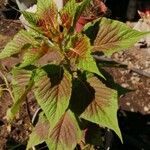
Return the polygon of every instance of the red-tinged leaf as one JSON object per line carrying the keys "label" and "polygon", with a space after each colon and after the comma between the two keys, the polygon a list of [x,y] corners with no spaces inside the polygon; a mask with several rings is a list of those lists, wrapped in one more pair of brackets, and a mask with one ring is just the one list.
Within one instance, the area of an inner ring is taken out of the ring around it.
{"label": "red-tinged leaf", "polygon": [[20,106],[25,99],[28,93],[31,89],[33,85],[34,72],[25,70],[21,70],[15,69],[13,71],[13,82],[12,80],[13,95],[14,99],[12,107],[9,110],[8,108],[7,114],[6,116],[9,121],[13,121],[12,120],[18,111],[19,111],[20,107]]}
{"label": "red-tinged leaf", "polygon": [[61,16],[62,26],[68,29],[69,30],[71,26],[72,22],[72,18],[73,19],[67,12],[64,12]]}
{"label": "red-tinged leaf", "polygon": [[[85,10],[81,16],[79,18],[75,26],[75,30],[78,32],[81,32],[84,26],[89,22],[91,22],[96,19],[98,15],[102,16],[107,10],[107,8],[103,2],[99,0],[93,0],[95,1],[91,1],[91,4],[88,6],[87,10]],[[85,4],[88,5],[88,2],[90,2],[90,1],[87,1]],[[92,31],[91,34],[93,34]]]}
{"label": "red-tinged leaf", "polygon": [[[102,52],[107,55],[110,55],[115,52],[126,49],[132,46],[140,39],[144,36],[150,33],[148,32],[141,32],[134,30],[130,28],[125,24],[121,22],[114,20],[108,19],[103,17],[97,20],[93,23],[89,23],[85,26],[84,30],[86,34],[92,41],[93,47],[94,45],[93,52]],[[90,34],[92,32],[95,34]],[[95,32],[96,30],[96,34]],[[98,30],[100,31],[97,31]]]}
{"label": "red-tinged leaf", "polygon": [[74,25],[75,27],[78,20],[81,16],[84,11],[89,4],[90,4],[91,0],[83,0],[79,3],[78,4],[76,12],[74,19]]}
{"label": "red-tinged leaf", "polygon": [[71,63],[73,63],[70,65],[75,66],[77,63],[77,68],[80,69],[85,70],[98,74],[98,75],[103,77],[101,73],[99,71],[97,67],[96,63],[92,57],[91,54],[90,54],[93,47],[91,45],[89,40],[86,36],[79,34],[78,34],[72,38],[72,43],[71,47],[72,46],[67,53],[68,58],[69,58]]}
{"label": "red-tinged leaf", "polygon": [[[113,90],[109,88],[104,84],[97,78],[93,76],[94,77],[89,77],[87,81],[88,81],[91,87],[93,87],[94,91],[94,96],[91,101],[91,102],[84,111],[81,115],[81,117],[85,119],[100,125],[111,129],[115,131],[116,133],[120,138],[122,141],[122,138],[120,130],[118,124],[117,118],[118,102],[117,95],[116,91]],[[92,90],[91,93],[92,95]]]}
{"label": "red-tinged leaf", "polygon": [[105,3],[100,0],[94,0],[95,4],[98,8],[99,9],[99,13],[106,13],[107,9],[106,5],[104,4]]}
{"label": "red-tinged leaf", "polygon": [[40,66],[38,67],[43,66],[49,64],[54,64],[58,65],[63,61],[64,57],[60,52],[55,49],[51,48],[53,49],[50,50],[44,55],[36,62],[36,66]]}
{"label": "red-tinged leaf", "polygon": [[67,3],[63,8],[60,14],[62,23],[62,26],[68,29],[68,31],[73,24],[74,18],[76,12],[77,4],[75,0],[71,0],[67,2]]}
{"label": "red-tinged leaf", "polygon": [[26,89],[26,88],[28,85],[30,81],[32,75],[32,71],[23,70],[15,69],[12,71],[13,78],[12,81],[13,94],[16,102],[21,96],[22,96]]}
{"label": "red-tinged leaf", "polygon": [[24,30],[19,31],[14,37],[13,40],[8,43],[4,49],[0,54],[0,59],[1,59],[12,56],[12,55],[17,54],[20,52],[21,52],[21,51],[24,47],[25,46],[28,44],[29,45],[34,45],[38,44],[37,42],[32,35],[33,34],[31,34]]}
{"label": "red-tinged leaf", "polygon": [[81,32],[84,26],[84,25],[93,20],[94,19],[89,19],[85,17],[81,16],[78,20],[75,27],[76,32]]}
{"label": "red-tinged leaf", "polygon": [[50,139],[47,141],[46,142],[49,148],[49,149],[56,150],[73,150],[77,144],[81,139],[81,131],[78,124],[76,119],[73,113],[69,110],[61,117],[60,121],[59,121],[51,132],[50,135]]}
{"label": "red-tinged leaf", "polygon": [[71,59],[79,59],[77,58],[81,59],[85,58],[85,57],[87,53],[87,52],[91,50],[91,48],[89,40],[86,36],[79,34],[78,34],[72,38],[72,43],[71,47],[72,46],[69,50],[67,54],[68,58]]}
{"label": "red-tinged leaf", "polygon": [[24,67],[32,64],[38,60],[40,58],[46,54],[50,49],[50,48],[47,44],[43,43],[42,43],[40,47],[34,48],[29,49],[24,55],[23,58],[23,60],[20,66],[18,67]]}
{"label": "red-tinged leaf", "polygon": [[37,10],[36,14],[40,17],[44,14],[43,13],[51,8],[52,8],[52,9],[56,14],[57,10],[58,12],[57,7],[54,1],[55,0],[38,0],[37,5]]}
{"label": "red-tinged leaf", "polygon": [[26,150],[27,148],[27,150],[33,147],[34,146],[38,145],[39,144],[40,144],[48,139],[50,131],[50,124],[46,117],[45,117],[43,113],[41,113],[38,121],[36,125],[33,129],[32,133],[30,134],[29,139],[27,146]]}
{"label": "red-tinged leaf", "polygon": [[66,110],[69,104],[69,102],[71,94],[71,75],[66,71],[63,72],[62,68],[59,67],[54,65],[49,65],[45,67],[47,68],[40,69],[37,71],[37,75],[35,79],[35,88],[34,90],[35,96],[39,104],[43,110],[48,119],[52,124],[52,126],[56,126],[55,125],[59,120]]}
{"label": "red-tinged leaf", "polygon": [[37,26],[43,31],[44,35],[53,40],[54,37],[59,36],[60,32],[59,31],[58,14],[58,11],[56,5],[53,0],[49,0],[43,1],[45,0],[40,0],[39,2],[38,0],[37,7],[37,16],[39,16],[39,19],[37,23]]}

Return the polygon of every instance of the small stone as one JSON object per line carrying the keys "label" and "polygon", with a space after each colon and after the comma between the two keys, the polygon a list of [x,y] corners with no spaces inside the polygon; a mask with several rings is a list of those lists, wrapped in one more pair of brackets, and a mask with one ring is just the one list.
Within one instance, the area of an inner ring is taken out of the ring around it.
{"label": "small stone", "polygon": [[132,104],[128,102],[127,101],[126,105],[129,106]]}
{"label": "small stone", "polygon": [[132,84],[135,84],[139,82],[140,80],[140,78],[135,76],[132,76],[131,79]]}
{"label": "small stone", "polygon": [[134,108],[129,109],[132,111],[130,112],[134,112]]}
{"label": "small stone", "polygon": [[8,125],[7,127],[7,131],[10,132],[11,132],[11,125]]}
{"label": "small stone", "polygon": [[149,108],[145,106],[144,109],[145,112],[149,111]]}

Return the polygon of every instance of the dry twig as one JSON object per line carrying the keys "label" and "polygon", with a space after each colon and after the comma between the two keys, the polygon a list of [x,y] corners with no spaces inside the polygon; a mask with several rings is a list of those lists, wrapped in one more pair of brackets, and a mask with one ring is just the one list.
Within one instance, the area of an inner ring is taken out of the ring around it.
{"label": "dry twig", "polygon": [[140,69],[135,68],[133,67],[129,67],[128,64],[126,64],[120,61],[110,58],[102,56],[94,55],[93,54],[94,59],[98,61],[114,62],[118,63],[118,64],[126,66],[127,69],[136,73],[143,76],[150,78],[150,73],[147,72]]}

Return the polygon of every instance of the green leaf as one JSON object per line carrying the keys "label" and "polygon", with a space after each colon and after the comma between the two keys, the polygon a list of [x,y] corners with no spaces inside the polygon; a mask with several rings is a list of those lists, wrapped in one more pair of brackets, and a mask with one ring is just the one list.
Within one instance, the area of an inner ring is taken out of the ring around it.
{"label": "green leaf", "polygon": [[59,64],[63,61],[64,57],[63,54],[62,54],[58,51],[57,50],[52,48],[52,50],[50,50],[36,62],[35,65],[39,67],[42,66],[49,64],[50,64],[61,65]]}
{"label": "green leaf", "polygon": [[54,65],[48,65],[46,68],[40,69],[37,73],[35,80],[35,87],[34,91],[36,99],[46,115],[49,121],[53,123],[52,126],[56,126],[55,125],[59,120],[66,110],[69,104],[69,102],[71,94],[71,75],[66,71],[63,72],[62,68],[59,67]]}
{"label": "green leaf", "polygon": [[110,55],[115,52],[126,49],[134,45],[134,43],[135,43],[145,35],[149,33],[145,32],[141,32],[134,30],[130,28],[125,24],[121,22],[115,20],[109,19],[103,17],[92,23],[87,24],[84,29],[85,33],[86,33],[90,36],[88,29],[91,33],[93,31],[95,34],[95,26],[98,22],[100,23],[98,29],[99,27],[99,30],[96,37],[94,41],[94,47],[93,51],[95,52],[100,51],[98,52],[102,52],[106,55]]}
{"label": "green leaf", "polygon": [[60,13],[62,24],[63,27],[66,27],[69,31],[70,28],[73,24],[74,18],[76,11],[76,9],[78,5],[76,2],[76,0],[71,0],[67,2],[67,3],[63,8]]}
{"label": "green leaf", "polygon": [[81,69],[86,70],[84,71],[88,71],[94,73],[95,73],[100,76],[104,78],[105,78],[100,72],[95,61],[91,55],[92,54],[88,54],[88,52],[84,59],[81,59],[78,64],[78,68]]}
{"label": "green leaf", "polygon": [[90,43],[88,38],[85,36],[80,34],[76,34],[72,39],[72,46],[68,52],[67,55],[70,60],[75,59],[77,64],[78,69],[82,69],[85,70],[98,74],[98,75],[103,77],[101,73],[99,71],[97,67],[96,63],[90,53],[91,53],[92,48],[93,48]]}
{"label": "green leaf", "polygon": [[23,59],[23,61],[19,67],[24,67],[32,64],[47,53],[49,50],[50,49],[48,45],[44,43],[42,43],[40,47],[32,48],[28,49],[28,51],[24,54]]}
{"label": "green leaf", "polygon": [[81,139],[81,131],[78,124],[74,114],[69,110],[68,111],[64,113],[64,114],[61,118],[57,124],[51,132],[50,135],[50,139],[47,141],[46,142],[49,148],[49,149],[54,150],[73,150],[77,144]]}
{"label": "green leaf", "polygon": [[35,13],[30,12],[26,11],[22,11],[22,13],[26,21],[28,21],[28,23],[34,26],[37,24],[38,18]]}
{"label": "green leaf", "polygon": [[20,52],[21,52],[21,51],[27,44],[31,45],[35,45],[38,44],[35,40],[33,36],[32,38],[32,35],[26,31],[25,30],[21,30],[18,34],[16,34],[12,41],[9,42],[4,49],[0,54],[0,59],[2,59],[8,57],[9,57]]}
{"label": "green leaf", "polygon": [[31,79],[32,75],[32,71],[22,70],[17,69],[13,69],[12,72],[12,78],[13,76],[12,83],[12,90],[14,97],[14,98],[16,102],[19,98],[20,100],[20,98],[26,90],[27,87]]}
{"label": "green leaf", "polygon": [[46,117],[45,117],[43,113],[41,113],[39,117],[39,119],[36,125],[33,129],[32,133],[30,134],[26,150],[27,150],[33,147],[34,146],[35,146],[42,143],[48,139],[49,137],[50,128],[50,124]]}
{"label": "green leaf", "polygon": [[40,15],[44,15],[42,14],[46,12],[44,11],[47,11],[51,9],[56,13],[57,11],[57,7],[55,3],[54,4],[54,0],[38,0],[37,3],[37,13],[36,11],[37,15],[42,16]]}
{"label": "green leaf", "polygon": [[117,117],[118,103],[117,92],[109,88],[104,84],[97,78],[93,76],[92,77],[88,77],[87,81],[94,90],[94,94],[92,90],[88,92],[91,92],[91,95],[93,95],[92,99],[90,103],[81,115],[81,117],[87,120],[100,125],[111,129],[115,131],[115,132],[119,137],[122,141],[122,138],[120,130],[118,124]]}
{"label": "green leaf", "polygon": [[76,34],[76,35],[72,37],[70,47],[68,52],[67,50],[67,55],[69,59],[84,59],[85,56],[88,51],[91,51],[92,47],[91,46],[88,38],[84,35],[80,34]]}
{"label": "green leaf", "polygon": [[54,41],[58,41],[57,42],[61,39],[59,39],[60,33],[59,29],[58,16],[58,12],[57,7],[54,1],[52,0],[39,0],[37,4],[37,10],[36,14],[39,18],[37,24],[37,28],[38,26],[41,31],[42,31],[45,36]]}
{"label": "green leaf", "polygon": [[28,93],[31,89],[33,85],[34,72],[24,70],[20,70],[14,69],[13,72],[13,79],[12,84],[14,100],[13,104],[14,103],[10,109],[8,109],[7,114],[7,119],[11,121],[19,110],[21,104],[25,99]]}
{"label": "green leaf", "polygon": [[83,12],[89,4],[90,4],[91,0],[81,0],[83,1],[78,4],[76,12],[74,21],[74,25],[76,25],[76,23],[81,15],[82,15]]}

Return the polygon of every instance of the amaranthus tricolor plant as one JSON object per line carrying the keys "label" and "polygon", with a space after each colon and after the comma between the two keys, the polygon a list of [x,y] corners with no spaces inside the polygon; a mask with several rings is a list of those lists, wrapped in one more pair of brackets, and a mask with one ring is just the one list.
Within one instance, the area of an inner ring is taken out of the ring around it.
{"label": "amaranthus tricolor plant", "polygon": [[36,13],[26,12],[22,12],[29,24],[29,30],[23,29],[16,34],[12,41],[9,42],[0,54],[0,59],[3,59],[7,57],[20,57],[21,59],[20,63],[13,68],[11,72],[13,77],[12,82],[12,90],[14,98],[13,105],[7,112],[7,119],[12,120],[26,97],[29,91],[33,91],[36,100],[42,110],[37,124],[33,129],[28,142],[27,149],[39,144],[45,142],[50,150],[72,150],[82,141],[86,142],[85,137],[90,127],[89,124],[95,124],[100,127],[108,128],[114,131],[122,141],[121,133],[118,125],[117,118],[118,100],[117,91],[107,86],[107,81],[106,79],[99,70],[96,63],[91,54],[94,53],[101,52],[106,55],[110,55],[114,52],[125,49],[131,46],[145,34],[131,29],[121,22],[101,17],[86,24],[80,32],[77,33],[76,26],[83,12],[90,2],[90,0],[82,0],[81,2],[77,2],[74,0],[69,0],[65,6],[60,10],[58,11],[56,4],[53,0],[38,0]]}

